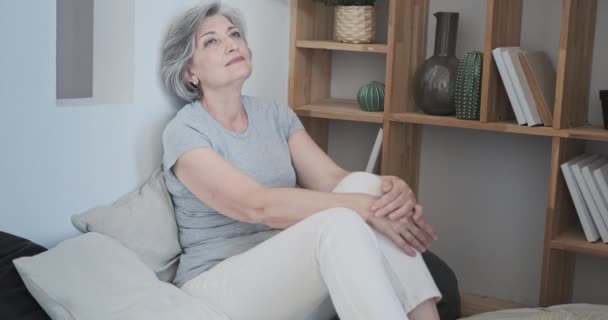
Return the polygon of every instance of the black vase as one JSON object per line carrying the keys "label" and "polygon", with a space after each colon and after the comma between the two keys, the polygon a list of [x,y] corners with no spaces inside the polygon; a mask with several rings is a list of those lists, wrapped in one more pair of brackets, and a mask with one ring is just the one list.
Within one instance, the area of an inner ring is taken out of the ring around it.
{"label": "black vase", "polygon": [[417,105],[423,112],[433,115],[449,115],[455,112],[454,96],[459,60],[455,55],[458,27],[459,13],[453,12],[436,12],[434,15],[437,19],[436,33],[434,55],[425,61],[416,72],[414,79],[414,98]]}
{"label": "black vase", "polygon": [[604,125],[604,129],[608,129],[608,90],[600,90],[600,98],[602,106],[602,110]]}

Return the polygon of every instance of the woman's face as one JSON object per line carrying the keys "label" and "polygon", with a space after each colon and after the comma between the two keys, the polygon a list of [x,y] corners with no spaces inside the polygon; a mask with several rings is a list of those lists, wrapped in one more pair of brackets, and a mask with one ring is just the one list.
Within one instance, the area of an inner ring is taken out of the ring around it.
{"label": "woman's face", "polygon": [[196,47],[188,71],[189,81],[204,88],[220,88],[240,81],[241,83],[249,77],[252,71],[250,50],[242,36],[241,31],[235,26],[225,17],[220,15],[216,15],[206,19],[199,29],[196,36]]}

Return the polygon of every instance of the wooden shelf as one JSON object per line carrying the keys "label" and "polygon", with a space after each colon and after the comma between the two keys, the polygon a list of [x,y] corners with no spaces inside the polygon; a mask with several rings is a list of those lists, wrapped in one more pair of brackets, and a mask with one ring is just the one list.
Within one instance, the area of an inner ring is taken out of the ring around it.
{"label": "wooden shelf", "polygon": [[592,140],[608,142],[608,130],[598,127],[594,127],[588,126],[586,127],[580,127],[568,129],[564,129],[567,133],[566,137],[569,138],[585,140]]}
{"label": "wooden shelf", "polygon": [[608,244],[605,244],[600,241],[592,243],[587,241],[581,228],[572,228],[557,236],[557,238],[551,241],[551,248],[558,249],[571,252],[588,254],[588,255],[608,257]]}
{"label": "wooden shelf", "polygon": [[296,48],[302,48],[321,49],[343,51],[358,52],[362,52],[377,53],[386,54],[388,50],[387,44],[374,43],[370,44],[355,44],[343,43],[335,41],[307,40],[296,40]]}
{"label": "wooden shelf", "polygon": [[583,140],[591,140],[608,142],[608,130],[598,127],[589,126],[566,129],[555,129],[551,127],[536,126],[536,127],[521,126],[513,121],[508,121],[488,122],[486,123],[474,120],[464,120],[458,119],[454,116],[437,116],[425,114],[420,111],[415,113],[396,113],[388,114],[387,118],[392,121],[418,124],[470,129],[499,132],[554,137],[558,137]]}
{"label": "wooden shelf", "polygon": [[439,116],[429,115],[419,112],[415,113],[396,113],[388,115],[389,120],[408,123],[422,124],[449,127],[490,131],[521,134],[545,136],[557,136],[566,135],[566,132],[561,132],[550,127],[535,127],[521,126],[513,122],[504,121],[498,122],[491,122],[485,123],[475,120],[462,120],[452,116]]}
{"label": "wooden shelf", "polygon": [[366,112],[362,110],[355,100],[339,99],[330,98],[319,102],[294,108],[295,113],[300,116],[331,119],[355,121],[360,122],[383,123],[383,112]]}

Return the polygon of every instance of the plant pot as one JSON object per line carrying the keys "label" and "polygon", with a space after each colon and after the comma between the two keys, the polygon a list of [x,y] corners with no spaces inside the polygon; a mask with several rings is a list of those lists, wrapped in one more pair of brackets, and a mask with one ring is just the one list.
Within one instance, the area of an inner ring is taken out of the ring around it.
{"label": "plant pot", "polygon": [[336,6],[334,19],[335,37],[337,41],[349,43],[371,43],[374,39],[376,31],[376,12],[374,6]]}

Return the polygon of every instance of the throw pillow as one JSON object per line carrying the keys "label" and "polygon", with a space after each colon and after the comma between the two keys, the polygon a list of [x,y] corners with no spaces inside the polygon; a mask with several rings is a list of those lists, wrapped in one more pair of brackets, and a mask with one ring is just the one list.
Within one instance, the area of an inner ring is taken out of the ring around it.
{"label": "throw pillow", "polygon": [[178,238],[178,232],[171,199],[166,188],[162,171],[158,168],[152,174],[148,180],[137,190],[124,195],[111,205],[93,208],[83,213],[72,216],[72,222],[81,232],[96,232],[104,234],[119,241],[123,245],[136,253],[139,258],[155,272],[160,280],[171,282],[174,278],[181,249]]}
{"label": "throw pillow", "polygon": [[207,319],[229,319],[225,315],[200,300],[196,300],[173,285],[158,280],[153,272],[137,258],[135,254],[110,237],[98,233],[90,232],[62,242],[52,249],[32,257],[23,257],[13,261],[28,289],[52,319],[73,320],[79,319],[96,320],[114,319],[119,320],[148,320],[163,319],[184,320]]}

